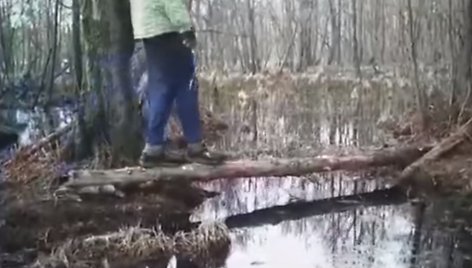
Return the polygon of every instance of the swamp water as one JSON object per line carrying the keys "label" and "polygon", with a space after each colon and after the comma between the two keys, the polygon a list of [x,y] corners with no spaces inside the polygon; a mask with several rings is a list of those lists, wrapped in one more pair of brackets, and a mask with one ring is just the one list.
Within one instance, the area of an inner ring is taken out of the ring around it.
{"label": "swamp water", "polygon": [[[395,205],[389,205],[389,200],[366,202],[361,199],[353,202],[351,209],[337,209],[341,203],[337,200],[327,201],[328,209],[313,207],[321,212],[305,218],[283,221],[292,215],[281,213],[275,217],[278,223],[232,230],[233,248],[227,263],[228,268],[264,267],[271,268],[293,267],[302,268],[355,268],[374,267],[392,268],[415,267],[472,267],[470,261],[471,256],[472,233],[460,230],[454,222],[464,222],[452,216],[448,220],[454,227],[444,228],[444,216],[450,212],[445,204],[431,206],[426,211],[413,204],[392,201]],[[400,116],[406,109],[406,101],[396,94],[374,89],[364,91],[337,89],[300,89],[296,97],[271,95],[257,106],[258,146],[269,150],[293,148],[306,155],[329,151],[332,147],[337,152],[354,147],[377,147],[393,141],[378,128],[379,122],[388,121],[390,117]],[[206,189],[220,191],[221,196],[208,201],[194,214],[194,220],[208,220],[223,219],[229,216],[303,200],[311,201],[353,195],[384,188],[389,180],[371,176],[367,171],[354,174],[335,172],[330,174],[314,175],[303,178],[258,178],[216,182],[200,185]],[[238,126],[254,119],[253,112],[241,112],[234,101],[228,118],[232,118],[231,127]],[[236,134],[225,146],[251,148],[254,144],[254,139],[241,137]],[[230,129],[229,133],[238,133],[238,129]],[[290,149],[282,155],[291,155]]]}
{"label": "swamp water", "polygon": [[[386,200],[365,201],[361,197],[354,200],[342,201],[330,198],[355,195],[385,188],[388,179],[376,177],[366,171],[353,174],[336,172],[328,174],[316,175],[300,178],[260,178],[218,181],[199,185],[205,189],[219,191],[221,195],[204,203],[192,216],[192,220],[212,221],[238,214],[251,212],[302,200],[310,201],[325,199],[324,206],[310,216],[287,221],[291,215],[275,212],[275,224],[250,224],[244,228],[232,229],[232,252],[227,262],[227,268],[266,267],[328,268],[371,267],[393,268],[414,267],[471,267],[472,239],[468,223],[457,216],[449,205],[442,202],[425,210],[409,203]],[[378,129],[378,121],[401,114],[405,109],[405,101],[378,90],[359,91],[355,90],[301,88],[297,94],[269,94],[264,100],[254,103],[234,96],[222,96],[219,105],[211,108],[223,115],[230,126],[228,133],[218,145],[228,150],[276,153],[280,156],[316,155],[324,152],[348,150],[357,147],[379,147],[391,140]],[[26,142],[38,123],[45,119],[27,117],[29,126],[23,136]],[[62,113],[58,112],[57,117],[69,118]]]}

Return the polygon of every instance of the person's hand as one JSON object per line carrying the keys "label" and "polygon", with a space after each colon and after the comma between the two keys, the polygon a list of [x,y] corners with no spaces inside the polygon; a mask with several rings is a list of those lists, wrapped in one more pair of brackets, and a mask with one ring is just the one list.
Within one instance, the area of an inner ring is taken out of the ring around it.
{"label": "person's hand", "polygon": [[195,49],[197,44],[196,36],[195,34],[195,30],[192,28],[191,30],[183,32],[182,35],[183,39],[183,43],[188,47],[192,49]]}

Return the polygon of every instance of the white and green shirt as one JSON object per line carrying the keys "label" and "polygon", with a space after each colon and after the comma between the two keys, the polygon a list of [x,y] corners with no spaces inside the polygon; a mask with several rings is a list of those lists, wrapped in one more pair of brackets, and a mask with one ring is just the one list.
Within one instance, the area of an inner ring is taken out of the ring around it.
{"label": "white and green shirt", "polygon": [[150,38],[162,34],[170,32],[183,32],[189,30],[192,26],[191,19],[188,8],[185,2],[186,0],[129,0],[130,1],[132,24],[133,24],[134,38],[137,39]]}

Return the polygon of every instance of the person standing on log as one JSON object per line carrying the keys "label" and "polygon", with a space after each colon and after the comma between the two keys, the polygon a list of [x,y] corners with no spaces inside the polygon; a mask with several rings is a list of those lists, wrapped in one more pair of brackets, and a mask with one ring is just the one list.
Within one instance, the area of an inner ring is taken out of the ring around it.
{"label": "person standing on log", "polygon": [[[146,143],[140,158],[140,164],[145,167],[160,166],[172,166],[189,161],[204,164],[214,165],[219,164],[223,161],[223,156],[209,151],[202,140],[202,128],[200,120],[198,97],[198,88],[194,82],[196,68],[193,50],[196,46],[196,37],[190,14],[189,6],[182,0],[130,0],[131,17],[133,27],[134,39],[142,41],[145,49],[148,73],[148,88],[146,94],[149,109],[146,133]],[[169,120],[174,100],[187,144],[186,152],[182,154],[165,146],[165,129]]]}

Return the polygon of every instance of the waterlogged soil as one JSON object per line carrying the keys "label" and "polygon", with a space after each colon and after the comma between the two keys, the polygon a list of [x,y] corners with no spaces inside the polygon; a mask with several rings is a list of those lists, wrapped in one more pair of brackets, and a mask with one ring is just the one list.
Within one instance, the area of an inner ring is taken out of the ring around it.
{"label": "waterlogged soil", "polygon": [[[162,231],[167,234],[172,234],[179,230],[188,230],[193,227],[188,220],[190,212],[195,206],[199,205],[206,196],[213,195],[195,188],[183,185],[157,185],[154,187],[138,192],[134,189],[128,189],[124,191],[128,198],[124,199],[108,196],[83,196],[83,202],[62,198],[58,200],[27,200],[15,196],[2,203],[0,230],[0,247],[5,254],[0,255],[0,267],[26,267],[39,255],[45,258],[57,247],[61,246],[71,238],[85,238],[95,235],[100,235],[119,231],[126,227],[154,228],[158,222]],[[132,265],[122,267],[136,267]]]}
{"label": "waterlogged soil", "polygon": [[[197,208],[191,217],[191,221],[204,221],[223,220],[229,217],[274,208],[266,219],[262,218],[231,230],[233,247],[226,268],[266,267],[270,268],[287,267],[353,268],[376,267],[394,268],[413,267],[472,267],[472,218],[469,213],[472,208],[472,197],[464,195],[454,198],[431,200],[427,207],[410,200],[403,200],[387,195],[383,198],[372,199],[362,194],[388,188],[392,174],[364,172],[354,173],[335,172],[304,177],[268,178],[256,178],[214,182],[198,185],[206,190],[220,192],[219,196],[209,199]],[[389,131],[382,131],[379,123],[403,113],[407,109],[403,92],[380,85],[361,90],[349,83],[314,86],[307,82],[289,83],[292,89],[281,92],[272,90],[270,82],[259,85],[258,94],[271,93],[251,103],[253,85],[246,87],[240,82],[233,90],[220,90],[218,98],[211,94],[204,94],[203,98],[210,108],[220,114],[228,124],[230,128],[217,144],[219,148],[232,151],[242,151],[264,153],[286,157],[299,154],[312,155],[334,148],[338,150],[370,147],[395,146],[396,142]],[[323,200],[300,211],[284,206],[298,202]],[[459,166],[450,166],[450,170],[461,170]],[[462,156],[462,167],[469,162]],[[469,177],[467,172],[460,173],[465,179]],[[448,163],[458,163],[457,159],[450,159]],[[280,86],[280,82],[273,82],[272,87]],[[172,260],[168,267],[176,267]],[[339,196],[350,196],[340,200]]]}

